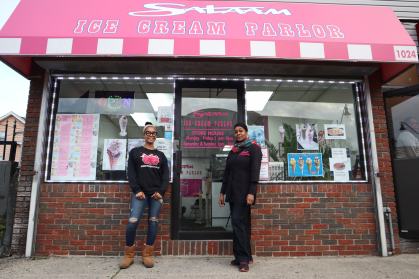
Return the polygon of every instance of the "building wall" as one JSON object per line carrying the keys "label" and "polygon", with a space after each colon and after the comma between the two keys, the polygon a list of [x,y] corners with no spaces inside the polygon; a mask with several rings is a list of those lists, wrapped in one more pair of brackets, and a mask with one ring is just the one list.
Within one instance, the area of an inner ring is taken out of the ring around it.
{"label": "building wall", "polygon": [[[359,184],[267,185],[263,184],[258,187],[257,199],[258,203],[252,207],[252,243],[254,254],[258,256],[304,256],[337,255],[374,255],[378,253],[376,229],[376,221],[374,217],[373,195],[370,184]],[[113,256],[122,255],[125,242],[125,231],[128,220],[131,193],[128,185],[49,184],[43,184],[41,188],[36,243],[36,255],[82,255]],[[25,254],[26,236],[35,151],[43,82],[43,76],[31,80],[31,86],[25,131],[18,195],[17,208],[13,234],[12,253],[17,254]],[[379,70],[369,78],[372,101],[384,206],[392,208],[393,222],[396,245],[396,252],[400,254],[400,242],[398,234],[393,182],[380,73]],[[232,255],[232,241],[170,241],[170,207],[171,189],[166,194],[159,222],[159,232],[155,247],[155,255]],[[138,252],[142,249],[146,236],[146,217],[139,225],[137,241]]]}
{"label": "building wall", "polygon": [[[377,255],[378,251],[373,193],[370,184],[346,184],[280,185],[258,185],[257,204],[251,209],[252,227],[252,246],[254,255],[264,257],[363,255]],[[46,255],[75,255],[122,256],[125,243],[125,231],[128,220],[131,193],[128,185],[80,185],[46,184],[42,186],[36,248],[36,253]],[[401,253],[398,232],[390,158],[382,95],[380,72],[377,72],[369,78],[373,109],[384,205],[392,209],[396,248],[396,253]],[[170,240],[170,201],[171,193],[170,188],[166,195],[159,222],[159,231],[155,246],[155,255],[232,255],[232,241],[196,241]],[[136,251],[140,252],[146,239],[146,222],[148,218],[144,215],[137,234]]]}
{"label": "building wall", "polygon": [[[0,131],[5,131],[6,120],[8,120],[7,139],[5,140],[9,141],[12,141],[13,136],[13,132],[14,120],[17,119],[13,116],[10,116],[5,119],[1,121],[0,122]],[[19,120],[17,120],[16,125],[16,132],[23,131],[24,129],[24,123],[23,123]],[[17,145],[16,152],[15,161],[18,162],[20,158],[21,149],[21,145]],[[7,160],[9,159],[10,149],[10,145],[6,147],[5,158],[3,158],[3,160]],[[19,134],[15,136],[15,141],[20,142],[22,142],[23,136],[22,134]],[[3,156],[3,149],[4,149],[3,145],[0,145],[0,156]]]}

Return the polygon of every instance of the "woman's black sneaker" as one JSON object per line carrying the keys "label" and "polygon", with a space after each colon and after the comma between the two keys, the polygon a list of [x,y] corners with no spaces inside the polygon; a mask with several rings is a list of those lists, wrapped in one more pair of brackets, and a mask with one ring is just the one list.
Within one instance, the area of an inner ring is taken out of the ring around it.
{"label": "woman's black sneaker", "polygon": [[[235,259],[231,261],[230,264],[232,266],[239,266],[240,264],[240,262]],[[249,264],[253,264],[253,261],[249,261]]]}
{"label": "woman's black sneaker", "polygon": [[247,272],[249,271],[249,267],[248,263],[244,262],[240,262],[239,271],[242,272]]}

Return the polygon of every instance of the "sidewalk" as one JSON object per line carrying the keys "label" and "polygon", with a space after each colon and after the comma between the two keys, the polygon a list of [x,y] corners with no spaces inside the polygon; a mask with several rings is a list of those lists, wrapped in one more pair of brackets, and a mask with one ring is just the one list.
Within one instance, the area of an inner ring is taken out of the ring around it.
{"label": "sidewalk", "polygon": [[250,272],[246,273],[239,272],[237,267],[228,266],[231,258],[221,257],[161,257],[155,258],[155,268],[147,269],[142,265],[141,258],[136,258],[134,263],[129,269],[119,270],[119,263],[123,258],[109,257],[105,258],[95,257],[54,257],[42,259],[6,258],[0,259],[0,272],[1,278],[113,278],[117,279],[126,278],[243,278],[371,278],[419,278],[419,254],[414,255],[401,255],[384,258],[376,257],[346,257],[284,258],[255,258],[255,263],[250,266]]}

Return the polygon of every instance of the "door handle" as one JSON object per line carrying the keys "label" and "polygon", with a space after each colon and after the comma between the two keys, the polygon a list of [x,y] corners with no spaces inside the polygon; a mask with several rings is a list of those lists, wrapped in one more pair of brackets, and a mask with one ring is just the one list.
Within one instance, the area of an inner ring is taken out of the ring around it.
{"label": "door handle", "polygon": [[181,150],[177,150],[176,153],[176,172],[179,176],[180,175],[182,167],[182,152]]}

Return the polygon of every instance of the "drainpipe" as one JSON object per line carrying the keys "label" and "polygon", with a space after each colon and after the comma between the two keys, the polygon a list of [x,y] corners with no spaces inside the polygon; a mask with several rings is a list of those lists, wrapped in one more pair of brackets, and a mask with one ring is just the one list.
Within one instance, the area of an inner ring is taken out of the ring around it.
{"label": "drainpipe", "polygon": [[36,236],[36,232],[38,217],[38,206],[39,200],[42,175],[41,171],[42,167],[41,160],[43,159],[45,135],[47,120],[47,107],[48,91],[49,71],[46,71],[44,81],[41,104],[41,109],[39,119],[38,133],[37,137],[35,158],[34,169],[35,174],[33,177],[30,204],[28,225],[26,246],[25,257],[30,257],[33,255],[35,248]]}
{"label": "drainpipe", "polygon": [[374,202],[374,208],[377,221],[377,231],[379,238],[380,245],[379,248],[381,248],[380,254],[384,257],[388,256],[386,239],[384,213],[382,197],[381,186],[379,174],[379,166],[377,154],[375,131],[373,119],[371,97],[371,92],[370,92],[368,76],[365,76],[364,79],[366,99],[367,112],[368,116],[369,134],[371,145],[371,161],[373,186]]}

